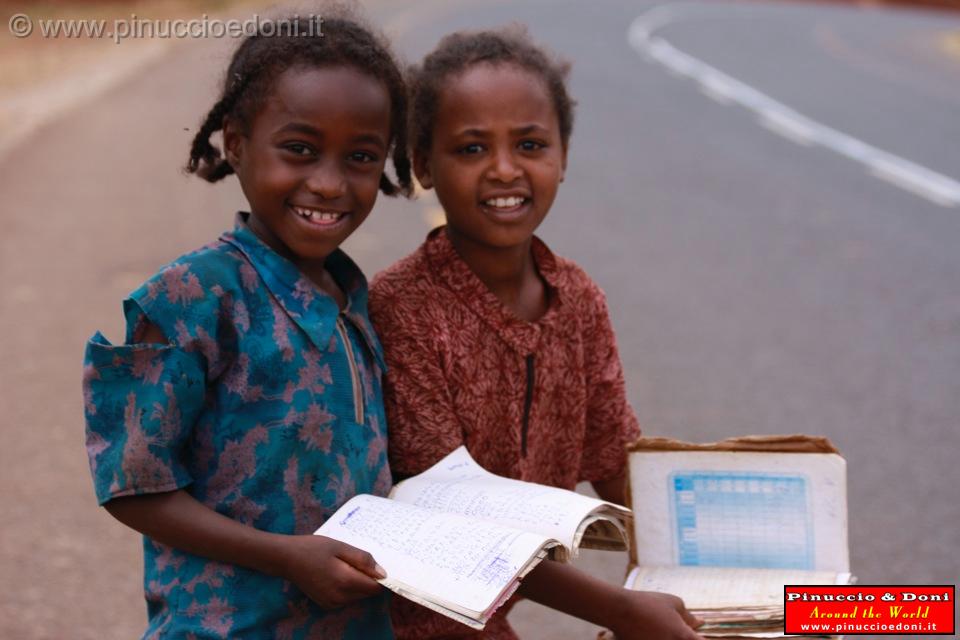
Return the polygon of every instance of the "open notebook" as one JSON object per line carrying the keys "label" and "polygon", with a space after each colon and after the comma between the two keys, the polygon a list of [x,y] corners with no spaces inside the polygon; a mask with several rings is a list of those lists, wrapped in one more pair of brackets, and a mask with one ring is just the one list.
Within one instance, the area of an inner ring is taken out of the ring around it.
{"label": "open notebook", "polygon": [[561,489],[497,476],[483,469],[471,457],[465,447],[460,447],[428,470],[395,486],[388,499],[362,494],[349,500],[315,532],[370,552],[388,575],[381,583],[398,594],[474,628],[481,630],[491,615],[514,593],[521,578],[549,554],[562,562],[575,556],[579,547],[625,550],[627,545],[626,525],[632,516],[627,508]]}

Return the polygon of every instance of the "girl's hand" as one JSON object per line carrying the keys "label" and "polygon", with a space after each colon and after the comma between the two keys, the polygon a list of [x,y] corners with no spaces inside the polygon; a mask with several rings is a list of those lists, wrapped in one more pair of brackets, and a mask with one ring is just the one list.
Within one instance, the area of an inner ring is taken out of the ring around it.
{"label": "girl's hand", "polygon": [[376,581],[387,576],[370,554],[347,544],[324,536],[310,535],[288,536],[284,543],[283,556],[281,560],[281,575],[297,586],[312,600],[325,609],[339,608],[358,600],[376,595],[382,588]]}
{"label": "girl's hand", "polygon": [[617,640],[704,640],[694,630],[702,625],[703,621],[693,616],[686,608],[681,598],[670,594],[645,591],[636,591],[623,589],[620,614],[616,616],[616,624],[611,625],[611,630],[615,633]]}
{"label": "girl's hand", "polygon": [[386,576],[370,554],[330,538],[312,535],[287,535],[264,532],[229,518],[208,507],[183,490],[116,498],[105,504],[108,511],[121,522],[157,541],[195,555],[226,563],[234,564],[289,580],[323,608],[335,608],[377,594],[382,587],[375,581]]}

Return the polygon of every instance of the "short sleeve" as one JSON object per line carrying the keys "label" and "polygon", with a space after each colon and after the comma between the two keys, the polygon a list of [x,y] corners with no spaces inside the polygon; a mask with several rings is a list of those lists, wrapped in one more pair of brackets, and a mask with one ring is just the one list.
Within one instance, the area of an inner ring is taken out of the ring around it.
{"label": "short sleeve", "polygon": [[170,343],[190,353],[199,354],[208,380],[215,380],[227,369],[236,353],[237,336],[231,320],[240,302],[238,276],[244,272],[245,264],[225,252],[202,250],[183,257],[166,266],[130,295],[123,303],[127,324],[126,344],[136,343],[140,327],[145,321],[155,325]]}
{"label": "short sleeve", "polygon": [[199,355],[168,344],[133,344],[114,346],[98,331],[86,345],[83,387],[86,424],[86,447],[98,502],[102,504],[116,497],[170,491],[190,485],[192,479],[184,462],[184,448],[203,405],[205,392],[204,368]]}
{"label": "short sleeve", "polygon": [[593,482],[613,479],[624,473],[626,458],[626,445],[640,436],[639,424],[626,396],[624,374],[604,294],[598,286],[591,282],[589,291],[590,305],[584,328],[586,377],[588,390],[585,440],[579,480]]}

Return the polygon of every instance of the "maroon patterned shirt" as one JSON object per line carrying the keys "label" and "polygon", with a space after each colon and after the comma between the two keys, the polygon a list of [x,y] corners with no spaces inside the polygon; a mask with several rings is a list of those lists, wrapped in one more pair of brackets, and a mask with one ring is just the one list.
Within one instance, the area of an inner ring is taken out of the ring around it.
{"label": "maroon patterned shirt", "polygon": [[[571,489],[579,482],[613,479],[624,472],[625,444],[639,436],[639,425],[626,399],[623,373],[603,292],[576,264],[555,255],[536,237],[531,248],[538,271],[547,284],[550,303],[546,314],[534,323],[519,319],[508,310],[460,258],[442,228],[433,230],[419,250],[375,277],[371,290],[370,313],[385,348],[388,371],[385,380],[390,465],[401,477],[420,473],[463,443],[481,466],[498,475]],[[406,600],[394,598],[393,613],[396,638],[515,638],[502,607],[481,634]]]}

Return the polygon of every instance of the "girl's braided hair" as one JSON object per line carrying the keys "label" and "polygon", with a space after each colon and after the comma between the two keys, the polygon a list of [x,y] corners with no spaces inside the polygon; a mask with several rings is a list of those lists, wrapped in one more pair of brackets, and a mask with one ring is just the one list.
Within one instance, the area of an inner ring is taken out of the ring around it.
{"label": "girl's braided hair", "polygon": [[432,52],[425,57],[421,65],[409,68],[409,79],[411,102],[410,136],[415,153],[427,153],[432,143],[432,130],[444,81],[477,64],[513,64],[543,78],[557,114],[562,142],[567,147],[573,127],[575,101],[568,95],[566,81],[570,68],[570,63],[554,57],[533,42],[524,26],[515,24],[498,30],[473,32],[467,31],[456,32],[443,38]]}
{"label": "girl's braided hair", "polygon": [[193,140],[186,171],[213,183],[232,173],[233,169],[210,139],[212,133],[222,130],[225,117],[236,120],[244,133],[248,133],[250,124],[272,89],[272,84],[282,72],[292,67],[315,67],[350,66],[383,82],[390,96],[391,156],[398,184],[394,184],[384,173],[380,180],[380,190],[387,195],[409,195],[413,191],[407,139],[407,100],[406,87],[399,65],[385,42],[357,19],[347,14],[329,18],[324,17],[321,23],[312,18],[297,17],[274,22],[271,34],[262,27],[260,32],[245,39],[235,52],[227,71],[220,98],[210,110]]}

